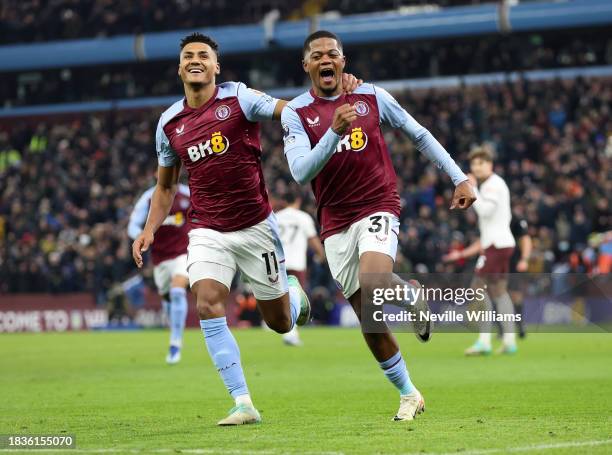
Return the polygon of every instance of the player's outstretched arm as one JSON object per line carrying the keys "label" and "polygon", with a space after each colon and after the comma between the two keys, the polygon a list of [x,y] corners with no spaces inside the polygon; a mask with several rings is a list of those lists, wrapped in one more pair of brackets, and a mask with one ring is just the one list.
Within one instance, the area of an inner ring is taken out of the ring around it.
{"label": "player's outstretched arm", "polygon": [[450,207],[451,210],[458,209],[466,209],[470,207],[477,199],[474,188],[469,181],[466,180],[456,185]]}
{"label": "player's outstretched arm", "polygon": [[469,184],[468,179],[445,149],[433,136],[428,130],[421,125],[386,91],[380,87],[376,87],[376,97],[382,122],[391,126],[402,130],[413,142],[418,150],[422,153],[438,167],[446,172],[456,186],[455,192],[450,208],[467,209],[476,200],[476,196],[471,185]]}
{"label": "player's outstretched arm", "polygon": [[[274,98],[262,92],[248,88],[244,83],[235,83],[238,100],[242,110],[249,121],[256,122],[264,120],[280,120],[282,112],[288,102],[285,100]],[[342,78],[342,84],[344,92],[350,94],[364,82],[351,74],[343,73]]]}
{"label": "player's outstretched arm", "polygon": [[[363,84],[363,80],[359,79],[351,73],[342,73],[342,85],[344,93],[350,94],[354,92],[359,86]],[[282,99],[278,99],[274,111],[273,116],[273,120],[280,120],[283,109],[287,105],[288,101]]]}
{"label": "player's outstretched arm", "polygon": [[358,78],[350,73],[342,73],[342,82],[343,92],[348,94],[352,94],[359,86],[363,84],[363,80]]}
{"label": "player's outstretched arm", "polygon": [[154,235],[170,212],[176,194],[181,165],[180,162],[171,167],[158,166],[158,181],[152,196],[148,217],[142,232],[134,241],[132,247],[133,259],[140,269],[143,265],[142,253],[148,250],[154,239]]}

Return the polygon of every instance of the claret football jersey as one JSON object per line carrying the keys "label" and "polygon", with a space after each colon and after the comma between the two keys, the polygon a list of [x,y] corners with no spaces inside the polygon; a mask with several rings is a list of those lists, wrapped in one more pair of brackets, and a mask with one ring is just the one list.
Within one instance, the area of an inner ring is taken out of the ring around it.
{"label": "claret football jersey", "polygon": [[271,211],[262,171],[259,121],[272,118],[277,100],[267,95],[247,88],[243,83],[227,82],[218,85],[209,101],[197,109],[189,107],[184,99],[174,104],[161,115],[157,128],[156,143],[159,165],[165,167],[173,166],[180,160],[188,173],[188,181],[191,194],[191,208],[188,216],[191,228],[208,228],[224,232],[237,231],[254,225],[265,219]]}
{"label": "claret football jersey", "polygon": [[286,153],[294,147],[314,147],[331,126],[335,109],[346,103],[356,106],[357,118],[341,138],[335,152],[311,183],[317,204],[317,213],[322,230],[320,235],[324,239],[347,228],[353,223],[377,211],[386,211],[400,216],[400,199],[397,191],[396,174],[381,129],[381,123],[397,127],[403,126],[405,112],[389,94],[381,88],[366,83],[361,85],[352,95],[343,94],[332,98],[317,97],[311,90],[292,100],[283,111],[282,118]]}

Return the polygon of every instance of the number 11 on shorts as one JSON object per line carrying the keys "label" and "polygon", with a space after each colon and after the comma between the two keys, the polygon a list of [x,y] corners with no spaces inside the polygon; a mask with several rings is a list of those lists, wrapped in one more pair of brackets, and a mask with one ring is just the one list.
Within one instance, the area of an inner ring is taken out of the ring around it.
{"label": "number 11 on shorts", "polygon": [[272,269],[270,256],[272,259],[275,271],[276,272],[273,273],[278,274],[279,270],[276,255],[274,251],[270,251],[272,252],[266,252],[261,255],[264,259],[266,266],[266,271],[267,275],[272,275]]}

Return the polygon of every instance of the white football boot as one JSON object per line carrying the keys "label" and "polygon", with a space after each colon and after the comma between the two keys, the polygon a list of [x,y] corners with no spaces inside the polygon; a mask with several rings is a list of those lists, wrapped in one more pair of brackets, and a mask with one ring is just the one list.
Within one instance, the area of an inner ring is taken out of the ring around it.
{"label": "white football boot", "polygon": [[425,405],[424,398],[416,388],[414,391],[407,395],[400,396],[400,406],[396,416],[392,419],[395,421],[403,421],[414,420],[418,414],[425,412]]}
{"label": "white football boot", "polygon": [[218,426],[231,426],[248,424],[252,424],[261,422],[261,417],[258,411],[252,406],[244,404],[240,404],[232,408],[228,416],[218,422]]}

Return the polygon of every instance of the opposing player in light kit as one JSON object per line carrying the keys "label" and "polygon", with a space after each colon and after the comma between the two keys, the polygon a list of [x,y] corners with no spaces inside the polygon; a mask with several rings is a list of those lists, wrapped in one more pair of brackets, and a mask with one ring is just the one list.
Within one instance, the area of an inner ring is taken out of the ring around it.
{"label": "opposing player in light kit", "polygon": [[261,147],[258,121],[279,118],[285,102],[249,89],[242,83],[228,82],[216,86],[216,77],[220,72],[217,43],[209,37],[195,33],[182,40],[178,73],[183,83],[186,98],[175,103],[162,114],[157,127],[158,181],[152,197],[148,219],[142,233],[133,243],[133,255],[137,266],[142,267],[142,253],[153,243],[154,235],[168,214],[175,195],[182,162],[188,171],[191,200],[189,219],[188,274],[192,292],[196,295],[198,312],[208,351],[235,404],[226,418],[219,421],[219,425],[235,425],[259,422],[261,417],[252,402],[241,365],[239,348],[227,325],[225,305],[235,272],[238,268],[251,285],[264,321],[276,332],[285,333],[309,320],[310,305],[296,278],[287,276],[283,249],[279,238],[277,222],[269,204],[261,164]]}
{"label": "opposing player in light kit", "polygon": [[[467,178],[444,149],[425,128],[418,124],[385,90],[370,84],[363,84],[352,95],[343,94],[340,75],[346,65],[340,40],[332,33],[318,30],[305,40],[303,51],[303,67],[312,80],[312,89],[292,100],[282,112],[285,154],[292,174],[299,183],[311,182],[317,205],[327,259],[332,274],[364,326],[362,296],[372,295],[372,289],[381,285],[406,285],[392,273],[397,247],[400,205],[396,184],[396,176],[381,130],[381,123],[403,130],[415,143],[417,148],[451,176],[456,188],[451,207],[468,208],[475,198]],[[385,325],[381,333],[363,333],[366,342],[387,377],[400,391],[400,408],[393,420],[411,420],[424,410],[424,398],[412,383],[397,342]],[[423,321],[414,328],[423,340],[429,339],[429,325]],[[426,302],[412,302],[426,308]]]}
{"label": "opposing player in light kit", "polygon": [[[498,313],[508,315],[514,314],[514,307],[507,289],[510,262],[516,243],[510,227],[512,218],[509,189],[503,179],[493,171],[493,153],[488,147],[477,147],[470,152],[469,157],[471,171],[470,178],[474,186],[479,185],[476,191],[478,198],[473,206],[477,214],[480,234],[479,244],[474,245],[462,252],[454,252],[445,259],[454,261],[459,256],[466,257],[477,251],[481,252],[476,265],[476,276],[472,284],[473,288],[486,288],[483,311],[492,310],[493,306],[489,297],[495,301]],[[480,334],[478,340],[464,352],[469,356],[491,354],[491,322],[482,322],[480,326]],[[514,322],[510,320],[502,321],[503,341],[498,353],[511,354],[517,352]]]}
{"label": "opposing player in light kit", "polygon": [[[304,288],[306,285],[307,250],[309,246],[314,251],[317,258],[321,261],[325,258],[324,248],[318,236],[314,221],[310,215],[300,209],[302,198],[290,192],[284,197],[288,205],[283,209],[277,212],[281,240],[285,251],[287,273],[296,276]],[[283,334],[283,340],[286,344],[294,346],[302,345],[298,331],[295,327],[290,333]]]}
{"label": "opposing player in light kit", "polygon": [[[175,364],[180,361],[183,335],[188,309],[186,289],[189,285],[187,270],[187,257],[188,231],[187,214],[189,207],[189,188],[185,185],[180,184],[168,215],[162,223],[151,246],[151,256],[154,267],[154,279],[158,292],[162,299],[162,304],[168,315],[170,330],[170,345],[166,360],[167,364]],[[141,234],[145,224],[155,186],[145,191],[136,203],[130,217],[128,227],[128,235],[135,240]]]}
{"label": "opposing player in light kit", "polygon": [[[532,240],[528,231],[528,224],[525,218],[513,216],[510,226],[511,233],[519,247],[514,249],[510,262],[510,273],[522,273],[528,270],[529,259],[533,248]],[[482,248],[480,239],[477,240],[461,251],[455,250],[443,257],[443,262],[451,262],[472,257],[477,255],[482,256],[484,252]],[[522,316],[516,323],[520,339],[527,335],[522,317],[523,308],[522,302],[523,294],[520,285],[511,290],[511,299],[514,305],[514,313]],[[504,332],[502,323],[497,325],[502,337]],[[503,348],[500,352],[504,352]]]}

